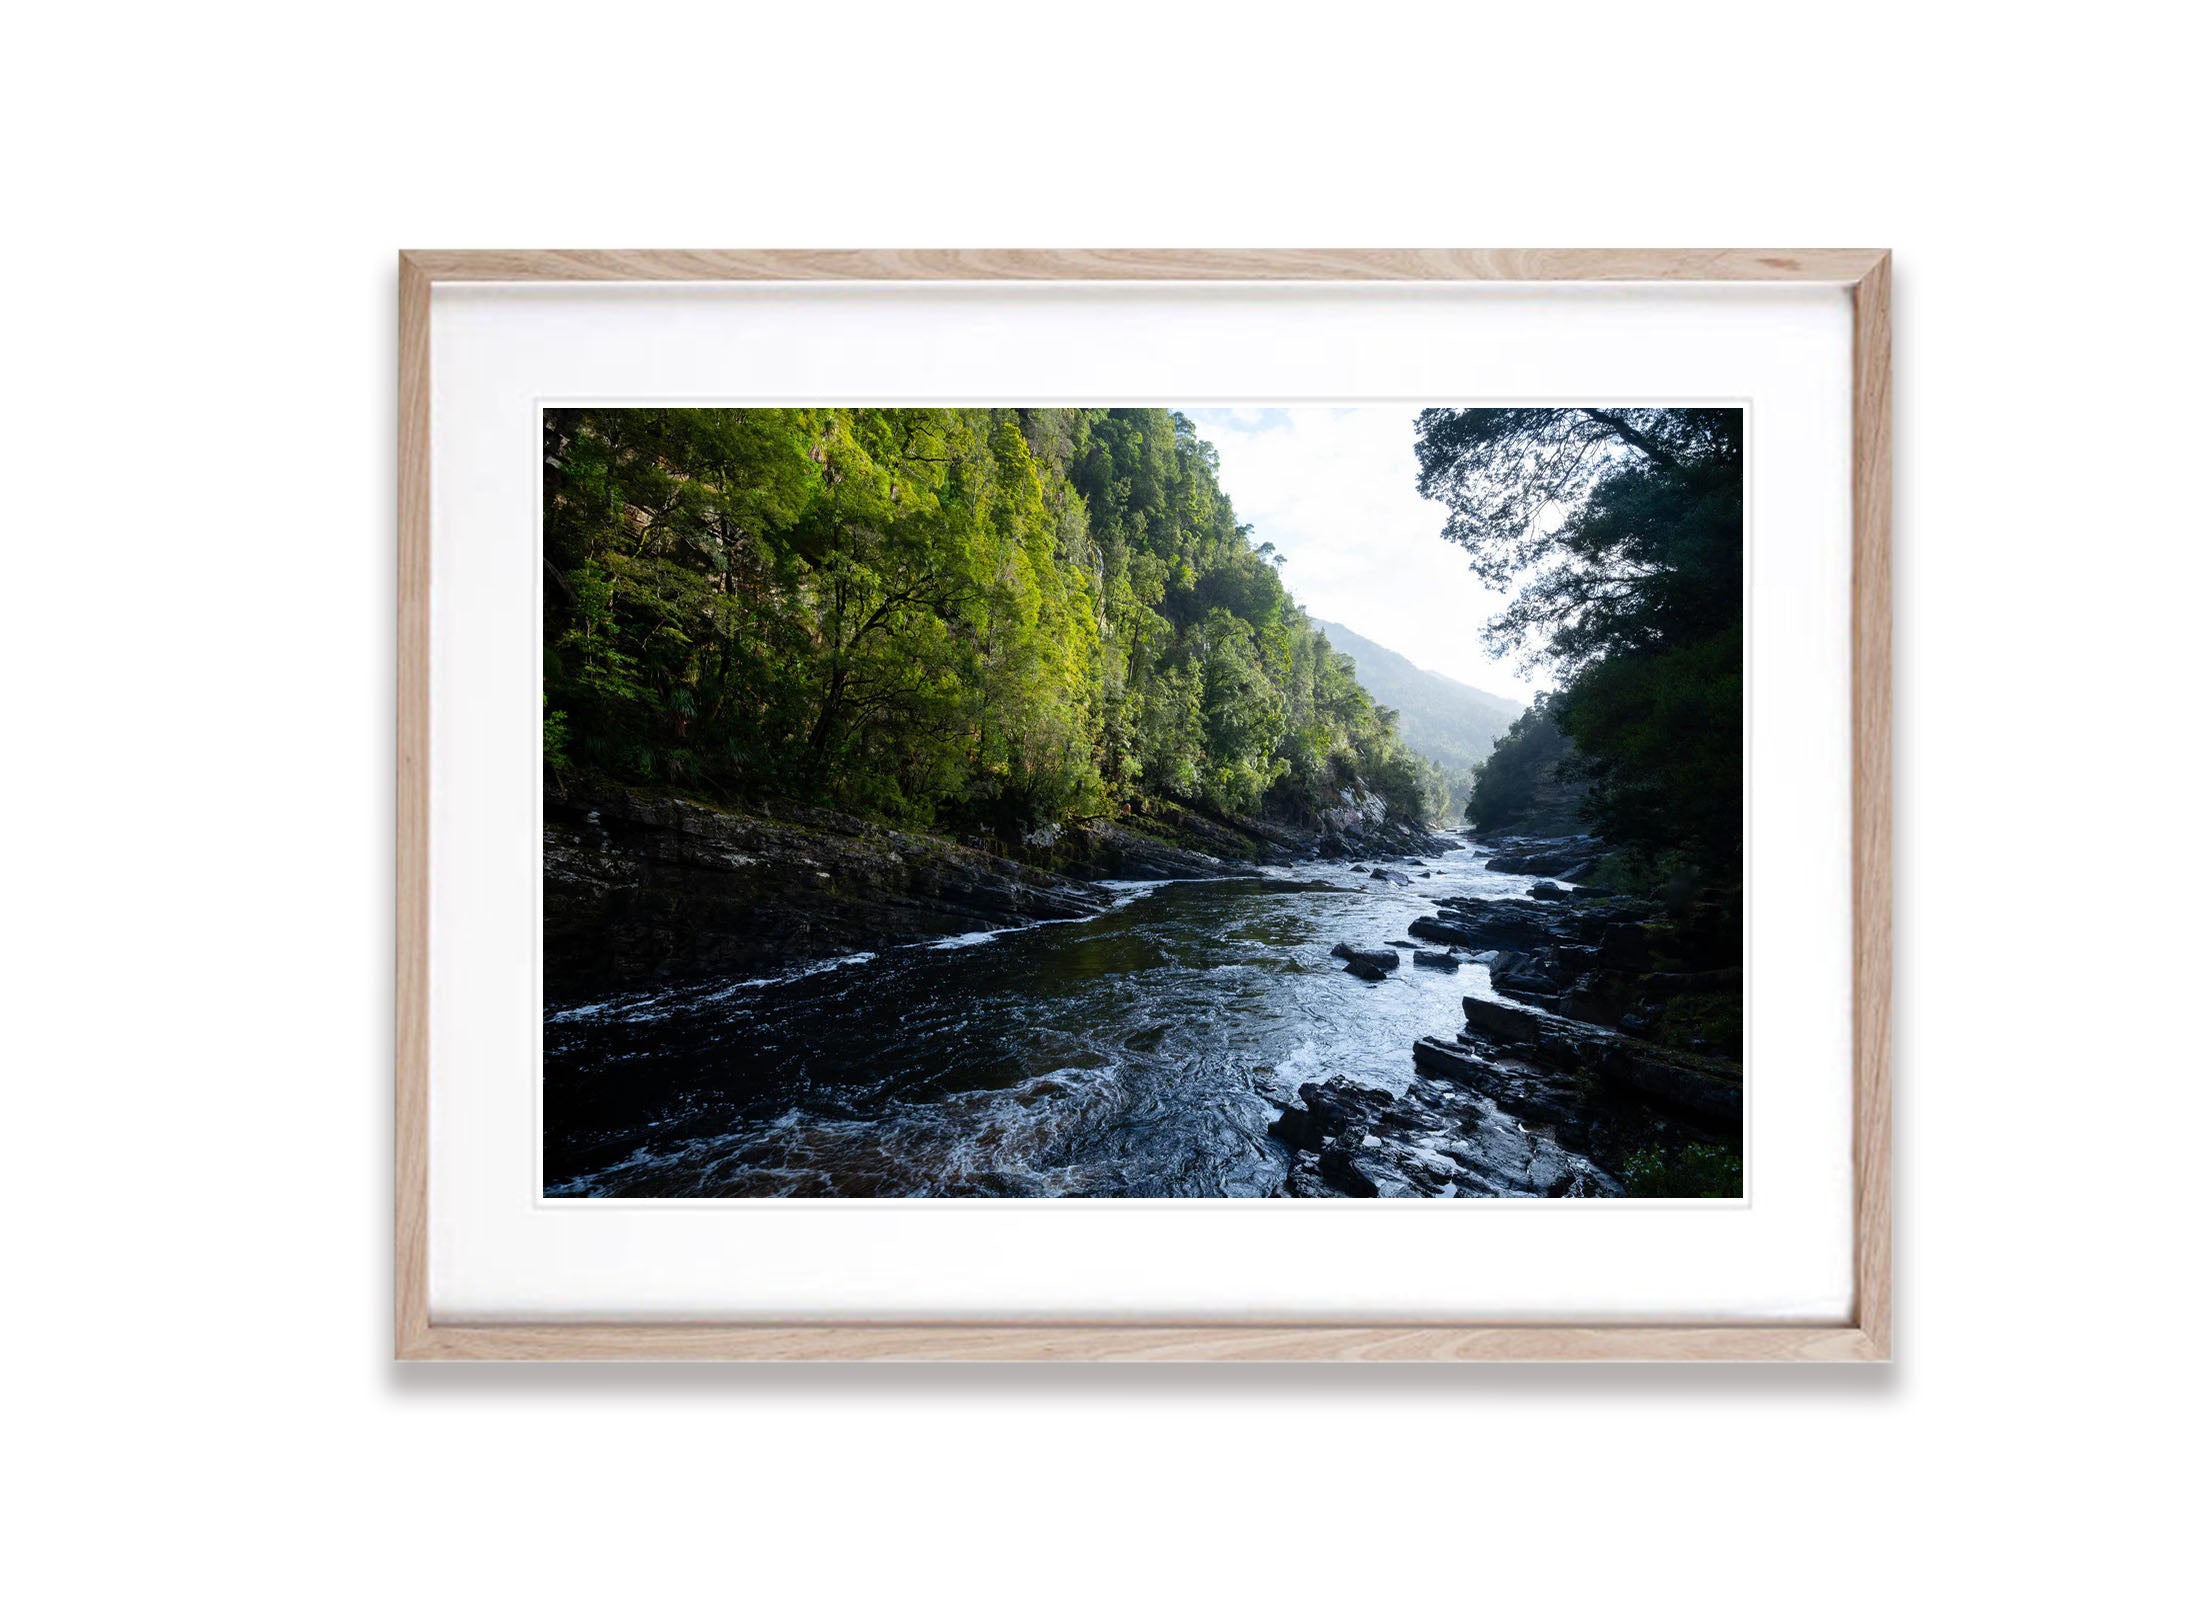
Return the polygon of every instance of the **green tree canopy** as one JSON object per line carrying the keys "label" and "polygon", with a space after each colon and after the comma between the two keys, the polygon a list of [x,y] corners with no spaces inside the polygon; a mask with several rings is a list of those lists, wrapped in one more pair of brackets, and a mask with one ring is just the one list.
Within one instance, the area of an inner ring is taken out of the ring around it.
{"label": "green tree canopy", "polygon": [[1370,784],[1411,816],[1431,803],[1422,769],[1291,598],[1220,490],[1215,452],[1181,415],[1159,410],[759,409],[751,410],[562,409],[545,415],[545,756],[552,764],[729,799],[782,795],[909,822],[1012,830],[1113,811],[1153,794],[1226,813],[1312,810],[1347,783]]}

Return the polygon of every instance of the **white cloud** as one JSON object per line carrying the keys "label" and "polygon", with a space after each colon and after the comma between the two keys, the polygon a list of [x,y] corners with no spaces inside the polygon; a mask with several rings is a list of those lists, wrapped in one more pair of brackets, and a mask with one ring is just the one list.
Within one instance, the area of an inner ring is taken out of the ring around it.
{"label": "white cloud", "polygon": [[1471,572],[1464,550],[1439,538],[1446,514],[1415,491],[1413,424],[1418,406],[1187,409],[1187,414],[1220,455],[1220,478],[1240,521],[1254,525],[1254,542],[1271,541],[1287,559],[1280,574],[1298,602],[1314,615],[1343,624],[1423,666],[1493,693],[1525,700],[1550,680],[1516,657],[1494,662],[1481,644],[1481,627],[1504,603]]}

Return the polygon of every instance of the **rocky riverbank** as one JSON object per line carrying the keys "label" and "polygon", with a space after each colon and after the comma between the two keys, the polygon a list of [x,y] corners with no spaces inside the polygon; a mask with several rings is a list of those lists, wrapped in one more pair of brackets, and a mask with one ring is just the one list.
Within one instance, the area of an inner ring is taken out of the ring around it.
{"label": "rocky riverbank", "polygon": [[[1424,1037],[1413,1046],[1416,1081],[1404,1095],[1338,1077],[1300,1085],[1296,1102],[1282,1106],[1270,1134],[1298,1152],[1277,1194],[1299,1197],[1525,1194],[1599,1198],[1644,1192],[1737,1192],[1743,1101],[1738,905],[1708,894],[1676,903],[1544,878],[1525,900],[1457,897],[1439,901],[1439,915],[1413,920],[1407,941],[1417,965],[1467,958],[1486,965],[1499,998],[1463,997],[1463,1026],[1453,1038]],[[1590,876],[1601,852],[1594,838],[1484,844],[1492,871]],[[1378,982],[1395,969],[1397,953],[1339,947],[1331,953],[1356,974]]]}
{"label": "rocky riverbank", "polygon": [[980,836],[956,840],[880,826],[835,813],[783,806],[764,813],[721,809],[693,800],[577,781],[544,796],[544,992],[553,1005],[660,982],[786,970],[820,958],[1097,914],[1114,900],[1105,882],[1222,878],[1316,857],[1394,856],[1455,848],[1455,843],[1387,813],[1380,797],[1349,790],[1317,816],[1301,821],[1218,818],[1160,802],[1118,820],[1098,820],[1009,840]]}

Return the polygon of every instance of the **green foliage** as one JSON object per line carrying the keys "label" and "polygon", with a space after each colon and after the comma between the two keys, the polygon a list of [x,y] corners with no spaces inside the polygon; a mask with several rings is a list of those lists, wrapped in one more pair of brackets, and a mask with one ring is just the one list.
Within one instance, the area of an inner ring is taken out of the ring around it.
{"label": "green foliage", "polygon": [[1315,806],[1343,780],[1371,784],[1408,816],[1426,811],[1425,774],[1249,541],[1217,482],[1215,453],[1180,415],[1158,410],[974,410],[967,409],[559,410],[545,415],[545,761],[727,798],[783,795],[922,825],[1014,830],[1113,811],[1143,793],[1233,814]]}
{"label": "green foliage", "polygon": [[547,709],[547,696],[545,696],[545,714],[543,724],[543,752],[545,765],[554,772],[562,772],[570,766],[568,742],[567,714],[563,711],[551,711]]}
{"label": "green foliage", "polygon": [[1629,1198],[1741,1198],[1744,1192],[1741,1150],[1738,1145],[1693,1143],[1667,1148],[1649,1146],[1629,1154],[1618,1175]]}
{"label": "green foliage", "polygon": [[1743,1044],[1743,1006],[1739,991],[1675,995],[1659,1016],[1651,1036],[1658,1042],[1676,1048],[1741,1060]]}
{"label": "green foliage", "polygon": [[1465,814],[1472,827],[1486,833],[1545,833],[1570,831],[1579,824],[1576,787],[1564,782],[1574,746],[1553,717],[1549,696],[1540,696],[1499,739],[1488,757],[1475,767]]}
{"label": "green foliage", "polygon": [[1594,780],[1585,808],[1592,825],[1609,839],[1681,851],[1688,858],[1726,869],[1738,869],[1742,834],[1742,629],[1738,614],[1729,629],[1664,650],[1610,657],[1585,669],[1562,701],[1565,726],[1585,755],[1581,768]]}
{"label": "green foliage", "polygon": [[1494,650],[1536,649],[1553,664],[1562,686],[1544,709],[1575,750],[1569,774],[1585,779],[1584,816],[1605,837],[1647,856],[1679,851],[1717,881],[1738,878],[1741,854],[1743,415],[1737,409],[1543,409],[1424,410],[1417,424],[1421,491],[1451,512],[1443,535],[1463,545],[1484,581],[1518,588],[1486,634]]}

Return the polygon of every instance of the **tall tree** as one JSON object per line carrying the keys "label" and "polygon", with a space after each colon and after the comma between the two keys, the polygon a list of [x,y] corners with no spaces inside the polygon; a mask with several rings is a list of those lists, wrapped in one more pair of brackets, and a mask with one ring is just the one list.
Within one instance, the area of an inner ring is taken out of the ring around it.
{"label": "tall tree", "polygon": [[1741,841],[1743,442],[1741,411],[1721,408],[1489,408],[1425,410],[1416,426],[1420,491],[1449,511],[1443,536],[1461,545],[1484,582],[1513,590],[1508,604],[1484,631],[1494,652],[1535,651],[1550,663],[1561,687],[1545,709],[1572,741],[1592,786],[1585,808],[1607,835],[1650,851],[1678,850],[1721,874],[1738,870]]}

